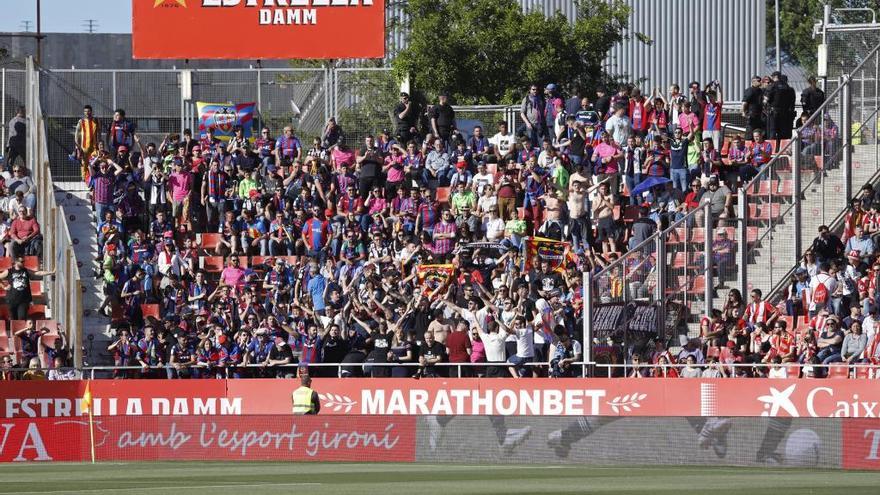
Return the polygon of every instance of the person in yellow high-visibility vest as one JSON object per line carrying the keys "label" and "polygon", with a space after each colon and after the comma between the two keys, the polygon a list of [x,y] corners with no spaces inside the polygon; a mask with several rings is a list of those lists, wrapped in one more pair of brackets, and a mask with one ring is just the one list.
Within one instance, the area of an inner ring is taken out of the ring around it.
{"label": "person in yellow high-visibility vest", "polygon": [[311,378],[306,374],[301,377],[301,386],[292,393],[292,406],[293,414],[298,415],[314,415],[319,413],[320,409],[320,403],[318,395],[315,391],[310,388],[311,382]]}

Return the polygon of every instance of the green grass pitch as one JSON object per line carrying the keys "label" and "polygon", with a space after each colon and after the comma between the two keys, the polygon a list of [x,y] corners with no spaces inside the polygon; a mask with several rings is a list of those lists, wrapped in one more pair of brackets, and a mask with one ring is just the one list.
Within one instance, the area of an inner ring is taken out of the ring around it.
{"label": "green grass pitch", "polygon": [[686,494],[737,495],[878,494],[880,490],[878,473],[808,469],[672,467],[601,467],[542,465],[476,465],[297,463],[251,462],[165,462],[157,463],[39,464],[8,464],[0,466],[0,493],[26,495],[125,494],[195,494],[221,495],[268,494],[401,495],[564,494],[634,494],[673,495]]}

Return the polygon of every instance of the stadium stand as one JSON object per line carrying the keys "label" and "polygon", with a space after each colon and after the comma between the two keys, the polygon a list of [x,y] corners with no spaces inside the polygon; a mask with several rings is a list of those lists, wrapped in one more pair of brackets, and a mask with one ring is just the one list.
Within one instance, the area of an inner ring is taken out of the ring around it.
{"label": "stadium stand", "polygon": [[[340,363],[339,367],[311,369],[314,375],[360,376],[509,375],[576,376],[582,356],[581,272],[598,270],[646,238],[709,201],[720,231],[733,238],[736,190],[749,182],[788,143],[785,126],[767,140],[757,126],[739,134],[722,132],[720,87],[689,87],[690,93],[647,98],[626,85],[611,97],[563,99],[553,84],[522,101],[522,125],[499,121],[495,135],[478,128],[464,135],[454,128],[455,113],[444,99],[430,109],[431,128],[419,129],[405,119],[360,143],[348,142],[340,122],[307,149],[291,127],[274,136],[265,126],[255,140],[170,134],[160,143],[144,143],[121,108],[110,122],[98,122],[87,108],[77,127],[77,151],[96,214],[99,266],[107,302],[98,310],[110,319],[115,336],[107,350],[118,368],[114,377],[209,377],[292,376],[292,364]],[[775,363],[822,364],[871,361],[878,350],[873,325],[859,337],[835,333],[821,309],[810,308],[810,322],[802,325],[795,307],[744,299],[734,288],[725,309],[698,316],[699,338],[615,351],[648,363],[628,373],[664,377],[691,356],[701,376],[762,375]],[[688,274],[703,261],[686,249],[671,256],[678,287],[698,301],[708,286],[705,276]],[[758,227],[780,218],[780,202],[749,202],[748,246],[758,243]],[[748,192],[756,198],[793,195],[791,177],[778,175],[755,183]],[[677,228],[671,245],[698,245],[706,239],[701,226]],[[535,239],[565,243],[562,256],[541,257],[528,246]],[[768,78],[756,90],[768,96],[791,88]],[[826,309],[845,320],[851,304],[840,304],[835,293]],[[455,370],[430,366],[438,362],[487,364]],[[48,350],[58,341],[49,323],[41,341]],[[11,356],[28,354],[11,346],[23,338],[0,341]],[[839,376],[843,371],[816,367],[811,374]],[[808,150],[814,136],[801,134],[801,150]],[[812,306],[802,287],[795,287],[795,297]],[[408,106],[408,95],[402,94],[395,116]],[[726,367],[724,363],[756,363],[756,367]],[[832,119],[826,119],[826,133],[837,134]],[[41,296],[38,282],[31,287],[36,302]],[[15,336],[20,322],[11,321],[7,327]],[[865,306],[868,319],[877,314],[874,306]],[[544,366],[521,367],[524,362],[543,362]]]}

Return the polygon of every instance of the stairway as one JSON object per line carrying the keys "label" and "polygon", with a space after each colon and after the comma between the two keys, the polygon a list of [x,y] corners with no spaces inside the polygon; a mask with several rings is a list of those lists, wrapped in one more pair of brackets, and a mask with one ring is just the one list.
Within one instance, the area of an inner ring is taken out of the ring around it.
{"label": "stairway", "polygon": [[80,276],[85,290],[83,298],[83,329],[84,363],[92,366],[112,364],[111,356],[105,351],[111,340],[110,319],[96,312],[104,300],[102,279],[96,276],[98,250],[95,219],[88,196],[88,191],[84,184],[79,181],[75,182],[55,182],[55,200],[62,209],[72,238]]}
{"label": "stairway", "polygon": [[[793,212],[790,208],[791,200],[787,199],[781,206],[781,218],[773,223],[773,228],[769,232],[766,226],[759,229],[760,242],[755,245],[749,253],[749,262],[747,273],[749,288],[760,288],[766,293],[782,280],[798,261],[802,253],[794,254],[794,223]],[[802,171],[802,189],[806,187],[802,200],[801,246],[805,250],[809,248],[817,234],[819,226],[829,224],[847,207],[849,198],[845,198],[844,171],[839,167],[824,172],[820,182],[814,180],[813,171]],[[852,193],[857,194],[863,184],[869,181],[876,171],[875,164],[874,145],[860,145],[854,147],[852,162]]]}

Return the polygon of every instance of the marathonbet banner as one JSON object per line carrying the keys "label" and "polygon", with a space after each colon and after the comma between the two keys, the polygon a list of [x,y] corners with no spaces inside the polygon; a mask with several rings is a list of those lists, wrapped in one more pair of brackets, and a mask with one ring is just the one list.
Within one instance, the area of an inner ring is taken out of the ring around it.
{"label": "marathonbet banner", "polygon": [[[422,379],[351,379],[315,378],[312,387],[320,395],[322,416],[336,415],[395,416],[432,415],[579,416],[653,416],[660,417],[695,416],[880,418],[880,387],[871,379],[821,380],[749,379],[745,380],[677,379]],[[97,380],[90,382],[94,416],[99,417],[126,416],[231,416],[292,414],[291,393],[299,386],[296,380],[242,379],[238,380]],[[0,418],[83,417],[82,399],[86,382],[7,382],[0,389]]]}
{"label": "marathonbet banner", "polygon": [[325,59],[348,58],[383,58],[385,54],[384,0],[133,0],[132,49],[134,59]]}

